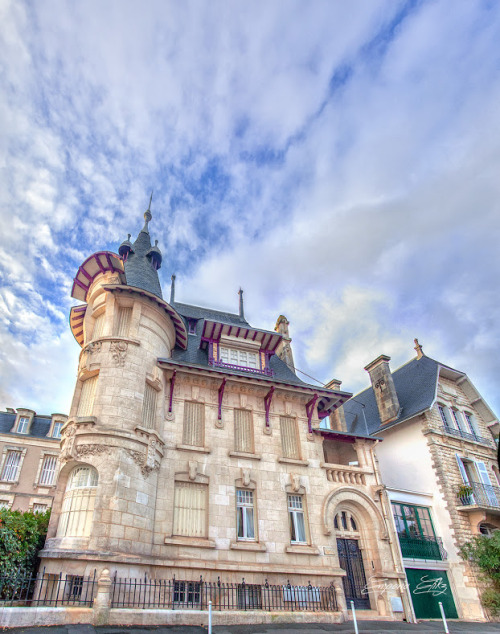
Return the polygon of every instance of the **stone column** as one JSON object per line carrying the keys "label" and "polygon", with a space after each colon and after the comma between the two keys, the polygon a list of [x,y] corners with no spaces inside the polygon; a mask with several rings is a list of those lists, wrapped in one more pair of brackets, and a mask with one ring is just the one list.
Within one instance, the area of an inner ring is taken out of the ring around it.
{"label": "stone column", "polygon": [[341,578],[336,578],[333,582],[335,589],[338,608],[341,613],[342,613],[344,620],[348,620],[348,608],[345,597],[343,583]]}
{"label": "stone column", "polygon": [[111,605],[111,581],[109,569],[106,568],[102,570],[97,582],[97,594],[94,600],[93,609],[94,607],[94,625],[106,625],[109,621],[109,613]]}

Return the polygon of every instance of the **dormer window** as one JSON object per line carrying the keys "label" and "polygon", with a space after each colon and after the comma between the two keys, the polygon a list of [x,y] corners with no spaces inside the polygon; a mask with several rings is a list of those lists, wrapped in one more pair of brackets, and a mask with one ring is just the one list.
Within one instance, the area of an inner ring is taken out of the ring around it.
{"label": "dormer window", "polygon": [[61,438],[61,430],[64,424],[62,421],[56,421],[54,424],[52,435],[53,438]]}
{"label": "dormer window", "polygon": [[221,346],[220,349],[220,361],[224,364],[238,366],[243,368],[260,369],[258,356],[256,352],[244,350],[240,350],[233,348],[229,348]]}
{"label": "dormer window", "polygon": [[188,333],[190,334],[194,334],[195,336],[196,332],[197,322],[199,320],[192,318],[187,318],[188,328]]}
{"label": "dormer window", "polygon": [[22,434],[26,434],[28,433],[29,425],[29,420],[31,420],[27,417],[20,417],[19,420],[17,429],[17,433]]}

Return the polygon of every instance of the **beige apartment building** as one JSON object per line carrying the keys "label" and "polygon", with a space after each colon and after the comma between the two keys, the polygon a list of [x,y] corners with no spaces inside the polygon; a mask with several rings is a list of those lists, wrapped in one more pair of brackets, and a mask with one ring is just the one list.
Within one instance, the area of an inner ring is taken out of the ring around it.
{"label": "beige apartment building", "polygon": [[377,617],[401,619],[410,612],[403,584],[404,576],[390,509],[372,450],[379,440],[365,432],[331,428],[342,424],[338,408],[350,397],[335,380],[325,387],[305,383],[296,376],[287,319],[280,316],[273,331],[252,326],[245,318],[241,291],[238,312],[230,313],[176,302],[174,275],[169,303],[163,297],[157,273],[163,259],[157,244],[152,247],[149,233],[150,209],[146,210],[144,227],[133,244],[129,238],[120,245],[118,253],[96,252],[81,265],[75,277],[72,296],[82,302],[71,310],[70,322],[73,334],[82,347],[74,396],[68,420],[62,429],[60,466],[47,542],[41,554],[47,576],[63,571],[77,579],[94,572],[120,578],[175,579],[177,602],[197,600],[195,583],[199,580],[240,584],[246,591],[238,595],[243,607],[259,607],[260,589],[266,584],[335,587],[340,612],[345,612],[348,600]]}
{"label": "beige apartment building", "polygon": [[0,507],[23,511],[43,512],[51,508],[57,479],[59,447],[62,428],[68,419],[64,414],[38,415],[32,410],[24,408],[13,409],[8,407],[7,411],[0,412]]}
{"label": "beige apartment building", "polygon": [[382,355],[366,367],[372,386],[358,394],[343,407],[347,429],[353,433],[363,430],[384,439],[376,448],[381,474],[389,498],[414,612],[417,618],[440,618],[439,602],[443,602],[447,617],[474,620],[489,619],[480,602],[480,583],[477,573],[459,556],[459,548],[475,534],[489,535],[500,528],[500,478],[494,439],[498,437],[498,420],[467,375],[425,355],[416,339],[417,356],[393,372],[389,368],[389,357]]}

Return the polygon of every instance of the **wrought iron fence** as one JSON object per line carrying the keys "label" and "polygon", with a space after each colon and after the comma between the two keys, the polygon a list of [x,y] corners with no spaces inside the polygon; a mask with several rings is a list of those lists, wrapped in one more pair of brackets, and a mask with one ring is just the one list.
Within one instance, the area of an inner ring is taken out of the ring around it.
{"label": "wrought iron fence", "polygon": [[84,606],[91,607],[97,590],[96,570],[91,578],[77,575],[46,574],[44,570],[36,576],[10,575],[0,575],[0,606],[5,607],[70,606]]}
{"label": "wrought iron fence", "polygon": [[500,487],[476,482],[470,482],[470,485],[464,485],[460,490],[458,496],[460,503],[465,506],[474,505],[485,507],[500,508]]}
{"label": "wrought iron fence", "polygon": [[328,587],[302,586],[293,586],[288,582],[284,585],[271,585],[266,580],[264,584],[248,584],[243,578],[241,583],[222,583],[219,578],[217,582],[205,582],[201,576],[199,581],[193,581],[157,579],[149,579],[145,578],[114,578],[112,583],[111,600],[111,608],[168,609],[187,609],[206,610],[210,600],[214,610],[252,610],[275,611],[337,611],[337,600],[333,583]]}

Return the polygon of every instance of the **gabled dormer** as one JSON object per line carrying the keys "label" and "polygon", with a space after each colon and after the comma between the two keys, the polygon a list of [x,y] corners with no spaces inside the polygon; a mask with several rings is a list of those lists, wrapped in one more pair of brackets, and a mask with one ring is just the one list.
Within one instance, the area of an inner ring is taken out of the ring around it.
{"label": "gabled dormer", "polygon": [[16,412],[16,416],[14,424],[11,430],[12,433],[27,435],[29,435],[34,416],[37,414],[32,410],[24,408],[18,408]]}

